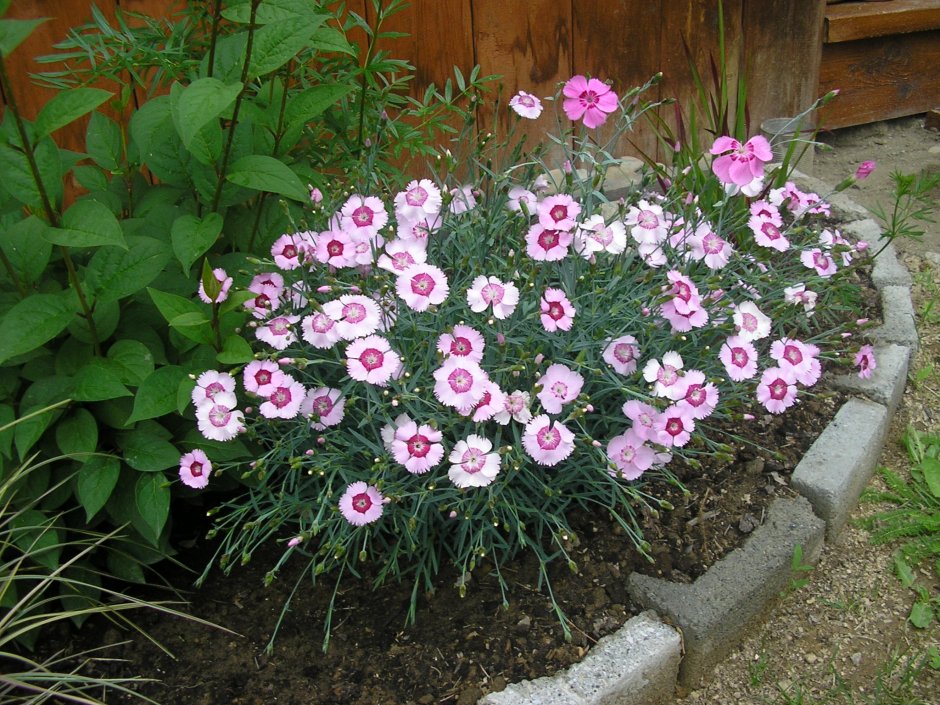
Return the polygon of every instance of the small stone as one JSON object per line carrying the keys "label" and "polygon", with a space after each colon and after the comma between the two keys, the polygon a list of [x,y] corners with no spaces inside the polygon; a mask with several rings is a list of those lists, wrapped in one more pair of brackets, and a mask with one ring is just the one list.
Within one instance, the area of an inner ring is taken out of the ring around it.
{"label": "small stone", "polygon": [[816,655],[812,653],[808,653],[804,655],[804,660],[809,664],[813,664],[818,660]]}
{"label": "small stone", "polygon": [[418,698],[418,703],[421,705],[430,705],[434,702],[434,698],[431,694],[426,694]]}
{"label": "small stone", "polygon": [[850,659],[856,667],[860,666],[862,660],[862,656],[861,652],[856,652],[850,655]]}
{"label": "small stone", "polygon": [[928,151],[929,154],[940,154],[940,145],[936,145],[929,148]]}
{"label": "small stone", "polygon": [[531,628],[532,620],[529,615],[526,615],[520,619],[515,626],[514,631],[518,634],[524,634],[528,632]]}
{"label": "small stone", "polygon": [[759,526],[759,521],[756,517],[749,513],[740,518],[738,525],[739,530],[743,533],[750,533]]}

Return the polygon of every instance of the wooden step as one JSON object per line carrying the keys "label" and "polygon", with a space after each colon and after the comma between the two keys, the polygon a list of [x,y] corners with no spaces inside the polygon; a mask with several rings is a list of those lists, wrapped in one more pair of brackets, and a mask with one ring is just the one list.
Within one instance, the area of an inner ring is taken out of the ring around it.
{"label": "wooden step", "polygon": [[848,2],[827,6],[824,27],[824,42],[835,43],[936,29],[940,29],[940,0],[892,0],[885,2]]}

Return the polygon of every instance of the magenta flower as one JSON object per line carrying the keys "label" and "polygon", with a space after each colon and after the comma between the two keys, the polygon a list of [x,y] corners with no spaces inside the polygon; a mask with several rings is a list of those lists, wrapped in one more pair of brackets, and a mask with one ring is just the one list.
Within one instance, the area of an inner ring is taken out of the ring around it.
{"label": "magenta flower", "polygon": [[481,400],[485,391],[484,383],[487,379],[486,374],[475,361],[452,356],[445,359],[443,363],[433,374],[435,380],[434,395],[442,404],[458,409],[470,409]]}
{"label": "magenta flower", "polygon": [[553,466],[569,457],[574,448],[574,434],[562,423],[558,421],[552,422],[547,415],[541,415],[532,419],[526,426],[522,441],[525,450],[538,464],[546,466]]}
{"label": "magenta flower", "polygon": [[571,329],[576,311],[562,290],[555,288],[547,288],[540,299],[540,321],[547,332],[555,332],[559,330],[567,331]]}
{"label": "magenta flower", "polygon": [[768,141],[763,136],[757,135],[750,139],[743,145],[737,140],[728,136],[717,137],[710,150],[711,155],[721,155],[714,159],[712,165],[712,170],[722,183],[740,186],[746,186],[754,180],[763,177],[764,164],[773,158],[772,150]]}
{"label": "magenta flower", "polygon": [[198,289],[198,296],[203,302],[208,304],[224,302],[228,297],[229,291],[233,283],[233,278],[227,275],[226,271],[221,268],[217,268],[213,269],[213,277],[218,281],[221,286],[220,291],[214,299],[209,297],[201,280]]}
{"label": "magenta flower", "polygon": [[322,312],[304,317],[301,323],[301,330],[303,339],[312,346],[319,349],[328,349],[341,339],[335,320]]}
{"label": "magenta flower", "polygon": [[581,206],[569,194],[558,194],[547,197],[538,203],[536,212],[540,223],[545,230],[572,231],[576,224],[576,220],[581,211]]}
{"label": "magenta flower", "polygon": [[427,261],[426,243],[413,240],[408,241],[400,239],[396,239],[386,243],[384,253],[377,259],[377,265],[381,268],[399,275],[413,265],[423,263]]}
{"label": "magenta flower", "polygon": [[241,432],[245,431],[244,418],[243,412],[236,409],[237,402],[234,394],[228,393],[220,393],[213,399],[212,403],[205,403],[197,407],[196,414],[198,430],[209,440],[227,441],[232,439]]}
{"label": "magenta flower", "polygon": [[197,449],[181,456],[179,470],[179,476],[181,481],[190,488],[201,489],[206,487],[212,470],[212,465],[206,454],[201,450]]}
{"label": "magenta flower", "polygon": [[338,504],[340,511],[345,519],[354,526],[361,526],[372,523],[380,518],[384,509],[384,498],[375,487],[361,481],[352,483],[347,487]]}
{"label": "magenta flower", "polygon": [[236,381],[230,374],[213,370],[209,370],[204,372],[197,378],[195,386],[191,394],[193,404],[197,407],[203,403],[211,401],[220,393],[234,393]]}
{"label": "magenta flower", "polygon": [[669,407],[659,414],[654,424],[654,431],[657,442],[666,447],[682,447],[687,444],[691,437],[691,433],[695,431],[695,423],[692,411],[688,406],[676,404]]}
{"label": "magenta flower", "polygon": [[789,368],[797,381],[804,386],[811,386],[817,382],[821,374],[821,366],[817,357],[821,350],[815,345],[804,343],[798,340],[783,337],[772,344],[770,350],[770,356],[783,368]]}
{"label": "magenta flower", "polygon": [[400,298],[412,309],[419,312],[425,311],[432,305],[438,305],[445,301],[449,293],[449,287],[446,275],[437,267],[426,263],[413,265],[398,276],[396,283],[396,290]]}
{"label": "magenta flower", "polygon": [[565,365],[556,363],[551,365],[539,382],[543,387],[537,395],[544,409],[551,414],[561,413],[563,405],[575,400],[583,387],[584,380],[582,376]]}
{"label": "magenta flower", "polygon": [[349,376],[353,379],[384,387],[392,377],[397,375],[401,369],[401,358],[390,346],[388,340],[381,336],[375,335],[355,339],[346,349],[346,365]]}
{"label": "magenta flower", "polygon": [[637,368],[637,360],[640,354],[636,338],[631,335],[624,335],[610,341],[603,351],[603,358],[618,374],[627,375],[634,373]]}
{"label": "magenta flower", "polygon": [[247,392],[261,396],[268,396],[275,387],[279,385],[284,375],[277,363],[269,360],[260,361],[256,360],[249,363],[245,368],[243,374],[243,383]]}
{"label": "magenta flower", "polygon": [[789,369],[778,367],[766,369],[762,374],[761,379],[756,391],[757,400],[772,414],[780,414],[796,402],[797,390],[795,377]]}
{"label": "magenta flower", "polygon": [[512,97],[509,102],[509,106],[521,117],[529,119],[535,119],[539,117],[543,109],[541,102],[536,96],[520,90],[517,94]]}
{"label": "magenta flower", "polygon": [[655,463],[656,453],[645,443],[646,439],[637,434],[633,429],[629,429],[623,433],[610,439],[607,446],[607,456],[617,469],[608,470],[613,477],[622,477],[627,480],[636,480]]}
{"label": "magenta flower", "polygon": [[734,381],[740,382],[753,377],[757,371],[757,365],[758,353],[750,341],[740,336],[731,336],[725,341],[720,350],[719,356],[729,377]]}
{"label": "magenta flower", "polygon": [[412,474],[423,474],[441,462],[444,452],[441,443],[442,433],[428,425],[419,426],[413,420],[398,427],[391,443],[391,452],[395,460],[406,468]]}
{"label": "magenta flower", "polygon": [[614,111],[618,106],[618,97],[608,85],[594,78],[588,79],[582,75],[576,75],[568,80],[563,89],[564,99],[563,108],[568,118],[573,121],[583,118],[583,122],[585,126],[593,129],[605,123],[608,114]]}
{"label": "magenta flower", "polygon": [[503,320],[511,316],[519,301],[519,290],[512,282],[504,283],[492,276],[486,277],[481,275],[474,279],[471,286],[467,291],[467,301],[472,311],[479,313],[485,311],[488,307],[492,307],[493,316],[499,320]]}
{"label": "magenta flower", "polygon": [[800,260],[807,268],[815,270],[819,276],[826,278],[830,277],[836,273],[838,268],[833,259],[829,254],[818,248],[809,250],[805,250],[801,253]]}
{"label": "magenta flower", "polygon": [[388,214],[383,203],[378,197],[353,194],[340,209],[339,225],[345,231],[350,233],[365,230],[371,233],[376,233],[388,223]]}
{"label": "magenta flower", "polygon": [[855,174],[855,178],[860,181],[865,179],[876,169],[876,162],[869,160],[865,160],[857,168]]}
{"label": "magenta flower", "polygon": [[284,234],[277,239],[273,244],[271,248],[271,253],[276,266],[283,270],[293,270],[300,266],[302,250],[299,239],[296,235],[288,234]]}
{"label": "magenta flower", "polygon": [[790,245],[789,241],[779,229],[779,216],[776,218],[769,218],[758,215],[752,215],[748,221],[748,226],[754,235],[755,241],[760,246],[774,249],[778,251],[786,251]]}
{"label": "magenta flower", "polygon": [[262,403],[259,408],[260,414],[266,418],[274,418],[289,419],[297,416],[307,391],[303,385],[295,380],[289,375],[283,374],[279,382],[267,396],[267,400]]}
{"label": "magenta flower", "polygon": [[706,418],[712,414],[719,400],[719,390],[714,384],[707,382],[704,373],[698,370],[689,370],[681,378],[678,384],[681,395],[676,404],[687,409],[694,420],[699,420]]}
{"label": "magenta flower", "polygon": [[[472,420],[477,423],[489,420],[505,408],[506,400],[506,395],[495,382],[488,380],[484,382],[484,392],[479,402],[472,409]],[[463,410],[459,411],[465,415],[469,415]]]}
{"label": "magenta flower", "polygon": [[535,223],[530,228],[525,237],[527,254],[536,261],[560,261],[567,256],[569,247],[574,237],[572,232],[561,230],[548,230],[540,223]]}
{"label": "magenta flower", "polygon": [[472,327],[458,324],[453,328],[452,332],[443,334],[438,338],[437,347],[444,357],[454,356],[474,361],[478,363],[482,361],[485,342],[481,333]]}
{"label": "magenta flower", "polygon": [[378,304],[369,297],[357,294],[342,295],[339,299],[327,302],[322,306],[324,314],[334,321],[336,333],[340,338],[347,341],[372,335],[378,330],[381,319],[381,310]]}
{"label": "magenta flower", "polygon": [[315,430],[322,430],[339,424],[344,416],[345,398],[339,389],[322,387],[308,391],[300,407],[300,414],[311,421],[311,428]]}
{"label": "magenta flower", "polygon": [[869,379],[873,372],[877,367],[874,351],[872,345],[863,345],[857,353],[854,359],[855,366],[858,367],[858,376],[863,379]]}
{"label": "magenta flower", "polygon": [[633,239],[639,244],[658,245],[666,239],[669,231],[669,222],[661,206],[652,204],[645,200],[640,200],[636,206],[631,206],[624,219],[624,226],[628,228]]}
{"label": "magenta flower", "polygon": [[320,262],[337,268],[352,267],[355,263],[355,245],[349,234],[342,230],[336,229],[320,232],[316,239],[315,258]]}
{"label": "magenta flower", "polygon": [[511,419],[523,424],[528,424],[532,419],[532,415],[530,409],[530,404],[531,398],[529,393],[521,390],[516,390],[504,397],[504,402],[503,409],[498,411],[493,417],[496,422],[502,425],[507,425]]}

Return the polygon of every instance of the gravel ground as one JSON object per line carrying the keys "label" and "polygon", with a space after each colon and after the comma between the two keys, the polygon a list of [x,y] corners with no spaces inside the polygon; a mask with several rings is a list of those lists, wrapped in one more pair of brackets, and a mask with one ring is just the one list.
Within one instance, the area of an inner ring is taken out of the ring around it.
{"label": "gravel ground", "polygon": [[[940,704],[940,672],[924,669],[909,690],[899,685],[907,663],[940,643],[940,629],[935,621],[929,629],[919,630],[906,621],[915,596],[894,577],[892,558],[894,546],[873,546],[866,531],[850,523],[836,542],[826,546],[806,585],[789,590],[772,610],[763,626],[735,650],[729,659],[718,667],[708,685],[686,694],[683,701],[745,705],[877,704],[902,703]],[[907,118],[833,132],[822,137],[834,150],[817,153],[812,174],[832,185],[853,172],[859,162],[871,158],[879,163],[875,174],[849,191],[851,198],[870,208],[879,203],[887,206],[893,190],[890,173],[894,168],[906,173],[925,168],[940,172],[940,134],[925,130],[921,118]],[[909,382],[879,464],[904,473],[910,464],[898,441],[909,423],[921,431],[940,431],[940,318],[935,313],[932,322],[922,316],[924,303],[932,298],[940,308],[940,225],[932,224],[923,240],[897,243],[902,259],[915,276],[914,300],[922,346],[911,365],[911,375],[933,364],[936,371],[917,386]],[[877,505],[862,503],[852,517],[858,519],[879,510]],[[887,671],[894,694],[889,697],[878,685]],[[919,578],[937,594],[940,585],[930,585],[931,575],[924,571]],[[881,479],[876,474],[869,487],[882,487]],[[934,197],[940,206],[940,191]]]}

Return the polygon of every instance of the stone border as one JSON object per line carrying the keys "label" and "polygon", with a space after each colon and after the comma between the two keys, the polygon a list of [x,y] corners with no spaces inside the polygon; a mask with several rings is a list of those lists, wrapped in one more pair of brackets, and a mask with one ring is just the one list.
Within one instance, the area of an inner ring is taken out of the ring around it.
{"label": "stone border", "polygon": [[[869,379],[863,380],[854,375],[834,375],[833,386],[853,395],[841,408],[795,469],[790,483],[802,496],[792,499],[778,498],[771,503],[764,522],[738,547],[689,585],[633,573],[626,581],[631,598],[647,611],[629,620],[620,630],[598,642],[581,662],[555,675],[513,684],[502,691],[484,696],[477,705],[664,705],[672,702],[678,685],[685,690],[700,684],[762,618],[792,577],[792,559],[796,545],[802,546],[804,562],[815,563],[825,541],[834,541],[871,476],[905,386],[910,358],[918,344],[911,294],[911,278],[890,244],[876,261],[872,278],[883,299],[883,324],[871,333],[878,365]],[[875,246],[881,230],[865,209],[840,192],[826,197],[836,214],[845,221],[844,231]],[[805,187],[826,195],[832,188],[817,180],[797,173],[796,178]],[[626,185],[619,180],[608,189],[622,194]],[[635,170],[632,165],[621,169],[625,182]]]}

